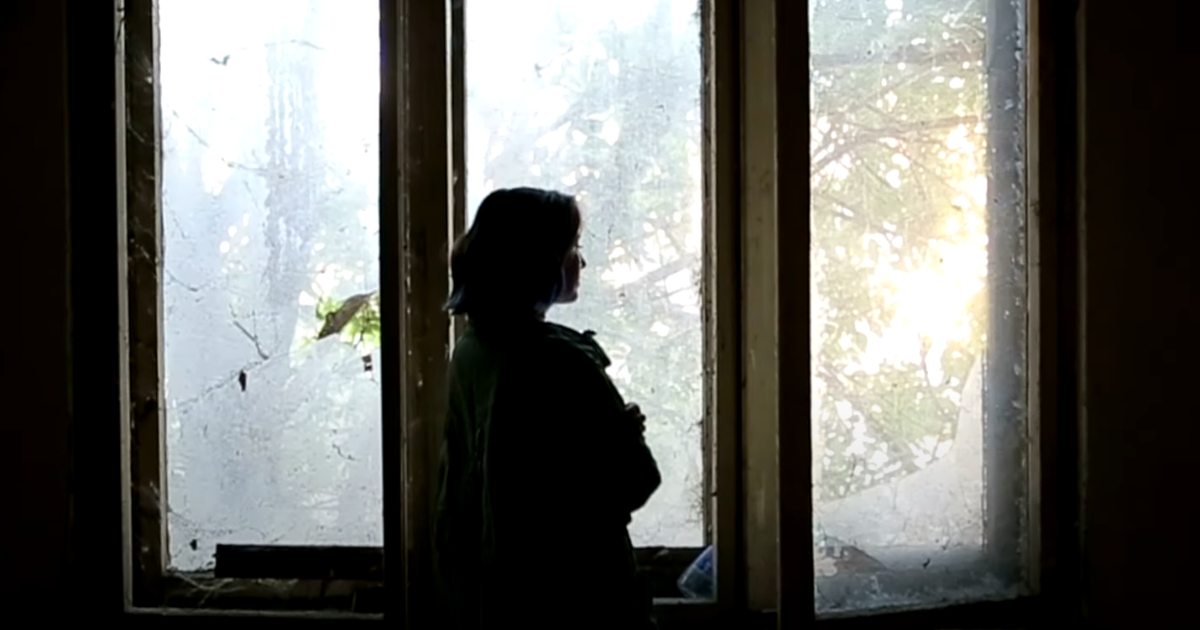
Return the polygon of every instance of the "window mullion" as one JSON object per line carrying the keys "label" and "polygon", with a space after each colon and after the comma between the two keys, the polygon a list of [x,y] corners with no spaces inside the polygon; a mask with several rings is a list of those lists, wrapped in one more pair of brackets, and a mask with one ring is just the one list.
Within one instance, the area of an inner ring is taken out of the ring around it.
{"label": "window mullion", "polygon": [[[381,381],[401,384],[403,373],[403,315],[405,302],[402,247],[403,235],[400,207],[401,180],[399,170],[401,161],[401,87],[404,78],[401,21],[404,3],[400,0],[380,0],[380,46],[381,50],[380,83],[380,184],[379,193],[380,257]],[[403,386],[381,387],[384,536],[385,551],[390,543],[398,561],[387,572],[385,552],[385,586],[390,593],[385,615],[392,619],[404,617],[406,600],[405,525],[406,514],[403,487],[403,424],[405,399]]]}
{"label": "window mullion", "polygon": [[449,53],[450,145],[452,200],[452,210],[450,214],[450,224],[451,236],[456,238],[466,231],[466,165],[465,160],[466,138],[465,101],[466,97],[465,72],[466,46],[465,17],[465,0],[452,0],[448,16],[449,40]]}
{"label": "window mullion", "polygon": [[748,2],[741,5],[741,200],[742,276],[741,303],[743,382],[741,451],[743,476],[746,604],[750,610],[759,611],[775,608],[777,591],[777,505],[778,477],[776,468],[778,395],[780,387],[775,361],[777,344],[776,317],[777,288],[775,262],[775,198],[776,174],[775,153],[774,49],[773,6],[768,2]]}
{"label": "window mullion", "polygon": [[775,194],[775,239],[778,288],[776,330],[778,338],[778,418],[779,550],[779,627],[798,627],[811,621],[815,615],[812,527],[812,483],[811,398],[812,364],[810,316],[810,178],[794,175],[810,172],[810,101],[808,4],[787,0],[775,0],[774,35],[775,162],[776,174],[788,174],[777,178]]}
{"label": "window mullion", "polygon": [[1074,208],[1074,154],[1068,150],[1075,143],[1074,7],[1044,0],[1031,0],[1028,5],[1027,78],[1026,100],[1028,272],[1029,317],[1027,347],[1029,419],[1028,472],[1029,502],[1028,587],[1067,619],[1077,614],[1078,588],[1078,419],[1075,406],[1077,389],[1074,359],[1077,355],[1077,334],[1072,324],[1077,318],[1077,275],[1073,264],[1077,259],[1076,219]]}
{"label": "window mullion", "polygon": [[739,82],[740,35],[739,4],[733,0],[709,0],[704,3],[704,102],[706,110],[705,189],[707,249],[705,261],[706,288],[704,310],[707,320],[705,361],[712,375],[707,379],[705,440],[706,472],[705,489],[716,496],[715,506],[709,508],[709,541],[716,546],[717,604],[724,610],[736,610],[745,606],[744,547],[742,543],[741,502],[740,404],[743,363],[740,354],[740,292],[739,157],[740,153]]}
{"label": "window mullion", "polygon": [[125,0],[124,5],[124,84],[126,197],[130,412],[129,421],[130,526],[127,530],[134,543],[130,551],[133,606],[158,606],[163,599],[162,579],[167,562],[166,491],[164,475],[166,451],[163,406],[163,332],[161,160],[161,114],[159,104],[157,3],[153,0]]}
{"label": "window mullion", "polygon": [[[405,617],[416,625],[434,611],[431,545],[438,447],[443,416],[445,367],[449,344],[449,319],[442,306],[448,291],[447,254],[450,227],[452,179],[449,118],[448,3],[413,0],[386,1],[385,15],[395,15],[394,44],[398,51],[385,60],[385,85],[395,84],[394,142],[383,143],[393,155],[384,158],[382,173],[398,174],[398,181],[391,182],[394,197],[381,204],[385,229],[384,286],[400,294],[383,303],[393,314],[385,322],[384,336],[396,338],[385,347],[393,356],[385,381],[398,376],[401,396],[390,408],[385,404],[385,418],[395,418],[394,411],[402,418],[400,449],[393,433],[384,438],[385,458],[394,458],[402,449],[403,515],[389,510],[387,519],[403,518],[403,532],[388,524],[386,534],[403,536]],[[386,497],[397,497],[385,484],[398,477],[391,473],[384,481]],[[384,467],[390,473],[397,470],[391,462]]]}
{"label": "window mullion", "polygon": [[[987,31],[987,76],[988,106],[987,124],[988,234],[988,328],[983,382],[985,543],[990,562],[1003,581],[1012,581],[1022,569],[1025,554],[1021,547],[1026,526],[1025,510],[1018,509],[1025,497],[1024,463],[1026,354],[1027,311],[1025,250],[1024,148],[1024,4],[1013,0],[991,0],[988,4]],[[1023,104],[1013,107],[1014,98]]]}
{"label": "window mullion", "polygon": [[[466,75],[465,71],[466,55],[465,0],[452,0],[449,14],[450,74],[449,90],[450,106],[450,149],[452,181],[452,207],[450,215],[450,243],[467,230],[466,153]],[[457,339],[465,323],[465,317],[452,317],[452,339]],[[449,268],[445,271],[449,277]]]}

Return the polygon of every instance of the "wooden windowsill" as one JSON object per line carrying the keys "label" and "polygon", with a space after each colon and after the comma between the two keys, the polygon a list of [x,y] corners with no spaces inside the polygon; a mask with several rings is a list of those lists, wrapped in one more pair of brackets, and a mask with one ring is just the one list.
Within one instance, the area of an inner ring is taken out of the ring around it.
{"label": "wooden windowsill", "polygon": [[[222,611],[242,611],[246,614],[300,614],[373,615],[382,614],[388,601],[383,584],[383,549],[379,547],[344,546],[218,545],[214,571],[169,574],[162,578],[163,608],[148,608],[144,610],[195,610],[207,615]],[[712,602],[684,599],[676,583],[691,562],[702,552],[702,548],[678,548],[651,547],[635,549],[638,565],[649,582],[659,609],[685,608],[689,618],[705,614]]]}

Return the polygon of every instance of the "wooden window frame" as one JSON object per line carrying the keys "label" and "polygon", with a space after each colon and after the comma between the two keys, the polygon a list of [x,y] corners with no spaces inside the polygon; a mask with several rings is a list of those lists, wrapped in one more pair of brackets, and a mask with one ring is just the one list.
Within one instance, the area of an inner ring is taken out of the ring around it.
{"label": "wooden window frame", "polygon": [[[811,541],[779,537],[777,627],[1017,627],[1037,624],[1049,616],[1068,621],[1080,619],[1077,515],[1080,496],[1079,429],[1075,394],[1078,356],[1076,240],[1077,236],[1074,179],[1074,5],[1041,0],[1013,3],[1022,13],[1006,15],[992,1],[988,21],[1000,29],[1016,27],[1014,20],[1024,20],[1025,42],[991,52],[996,63],[1015,76],[1003,78],[1024,91],[1023,155],[1003,155],[1004,165],[1025,183],[1021,219],[1003,228],[1024,227],[1025,273],[1023,291],[1009,295],[1025,315],[1024,321],[992,328],[989,339],[999,334],[1025,347],[1023,383],[1009,382],[1021,396],[989,400],[985,389],[985,441],[1000,442],[1002,451],[1019,452],[1026,465],[1022,487],[989,488],[985,503],[1022,495],[1027,511],[1024,517],[1008,513],[987,519],[984,554],[1002,554],[1012,572],[1019,570],[1023,593],[1008,599],[818,616],[813,607],[814,577]],[[762,242],[774,246],[775,266],[765,265],[779,291],[772,310],[780,382],[805,382],[811,375],[809,330],[785,323],[807,321],[810,306],[807,286],[779,286],[787,278],[808,278],[808,251],[793,244],[809,240],[808,214],[788,210],[810,207],[810,186],[805,178],[774,177],[775,173],[808,172],[810,123],[806,117],[777,115],[763,124],[764,148],[759,162],[775,171],[766,180],[775,183],[773,217],[764,213]],[[778,389],[778,531],[812,531],[811,450],[807,424],[783,422],[787,417],[808,417],[810,398]],[[808,38],[785,35],[809,32],[806,4],[774,0],[773,44],[773,85],[756,93],[780,112],[810,110],[807,73],[809,56]],[[1024,405],[1024,435],[1004,431],[1014,401]],[[989,451],[986,465],[1010,472],[1023,463]],[[1007,361],[1004,370],[1011,374],[1012,357],[992,356],[986,362]],[[999,424],[986,424],[999,414]]]}
{"label": "wooden window frame", "polygon": [[[127,607],[131,610],[260,610],[320,617],[312,608],[331,607],[368,611],[367,618],[388,609],[417,623],[433,614],[430,545],[432,521],[445,373],[453,326],[442,305],[448,292],[447,245],[465,226],[464,128],[464,1],[381,0],[381,56],[380,181],[382,355],[379,378],[401,385],[383,388],[385,540],[401,540],[399,571],[383,571],[384,549],[362,547],[219,545],[215,571],[177,575],[166,571],[162,325],[161,115],[159,111],[157,10],[155,0],[117,1],[118,91],[123,129],[124,228],[128,231],[126,316],[128,405],[122,462],[128,483],[125,517]],[[735,43],[734,21],[716,18],[717,11],[732,12],[733,2],[705,3],[704,29],[706,134],[713,139],[705,155],[706,223],[705,444],[722,446],[705,455],[709,493],[734,497],[709,511],[719,523],[712,537],[721,566],[737,566],[738,426],[737,258],[736,197],[735,151],[713,151],[717,136],[730,148],[737,143],[736,127],[716,124],[714,114],[734,122],[714,100],[737,66],[731,45],[716,70],[719,37]],[[720,572],[718,603],[659,600],[660,613],[684,605],[681,619],[691,619],[735,608],[738,570]],[[662,565],[658,580],[674,580],[701,549],[651,549],[638,550],[645,563]],[[378,595],[386,585],[389,598]]]}
{"label": "wooden window frame", "polygon": [[[1036,400],[1029,397],[1028,365],[1038,360],[1036,354],[1027,352],[1027,340],[1041,328],[1030,281],[1035,272],[1026,267],[1026,236],[1035,235],[1039,226],[1027,220],[1032,195],[1027,195],[1028,170],[1037,168],[1024,159],[1029,142],[1026,112],[1031,104],[1026,87],[1027,64],[1022,47],[1029,38],[1029,9],[1015,0],[987,0],[987,75],[988,197],[988,348],[983,361],[983,450],[984,454],[983,543],[980,547],[947,552],[934,546],[879,558],[886,562],[936,554],[948,563],[946,571],[904,570],[869,576],[839,576],[822,580],[822,590],[853,594],[868,588],[955,588],[954,583],[968,574],[992,575],[1016,590],[995,597],[1018,600],[1035,591],[1032,575],[1038,571],[1032,522],[1037,519],[1037,505],[1031,501],[1035,473],[1023,463],[1037,461],[1030,448],[1038,442],[1031,432],[1038,420]],[[809,321],[809,292],[796,278],[810,279],[809,251],[795,244],[811,242],[809,212],[811,191],[807,180],[777,176],[772,230],[775,266],[766,271],[779,289],[773,309],[776,338],[779,382],[811,382],[811,332],[793,323]],[[810,424],[788,420],[811,417],[811,398],[780,387],[777,393],[779,531],[813,531]],[[785,33],[809,32],[807,3],[792,3],[776,1],[773,90],[775,112],[811,111],[809,83],[804,71],[810,67],[808,38],[786,37]],[[810,172],[809,120],[776,114],[773,132],[775,173]],[[812,547],[783,540],[779,552],[779,602],[786,602],[814,591]],[[888,615],[889,608],[853,610],[807,614],[825,619]],[[999,105],[1015,96],[1023,102],[1017,107]],[[916,604],[898,609],[923,608],[929,604]]]}
{"label": "wooden window frame", "polygon": [[[808,37],[775,36],[808,31],[806,6],[789,1],[706,0],[703,27],[705,65],[706,365],[710,368],[705,435],[711,447],[711,487],[721,498],[714,510],[720,598],[714,603],[658,602],[662,626],[735,621],[752,627],[817,625],[919,627],[1023,624],[1048,611],[1076,619],[1078,591],[1076,360],[1077,356],[1074,185],[1074,8],[1042,0],[1028,0],[1027,167],[1028,347],[1030,562],[1028,598],[816,620],[813,605],[809,428],[777,420],[808,409],[809,400],[778,384],[809,376],[807,328],[777,324],[808,319],[808,287],[780,287],[780,277],[805,277],[809,264],[803,248],[779,246],[808,234],[808,214],[782,212],[781,208],[808,207],[807,179],[775,177],[809,165],[807,117],[777,115],[808,107],[807,83],[796,69],[808,67]],[[441,385],[454,325],[440,308],[449,284],[444,264],[447,243],[465,227],[463,159],[464,1],[381,0],[381,190],[382,269],[381,290],[384,338],[380,376],[403,386],[383,389],[384,459],[385,541],[401,541],[396,568],[339,586],[388,588],[376,614],[225,610],[173,610],[213,598],[213,584],[163,575],[161,362],[160,177],[156,23],[153,0],[114,0],[117,187],[120,292],[122,425],[123,587],[125,611],[152,615],[388,619],[404,618],[417,627],[430,619],[429,545],[433,487],[441,411]],[[244,579],[235,591],[243,603],[331,601],[329,580]],[[407,85],[423,85],[421,98],[405,99]],[[804,531],[794,539],[780,532]]]}

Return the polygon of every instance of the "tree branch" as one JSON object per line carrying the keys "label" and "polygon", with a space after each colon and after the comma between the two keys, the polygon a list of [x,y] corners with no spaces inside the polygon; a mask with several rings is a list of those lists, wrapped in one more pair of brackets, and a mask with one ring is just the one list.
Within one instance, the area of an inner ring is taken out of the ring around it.
{"label": "tree branch", "polygon": [[890,138],[908,140],[907,136],[936,130],[949,129],[965,124],[979,123],[979,116],[953,116],[898,124],[879,128],[861,127],[862,133],[854,134],[839,145],[834,147],[827,153],[813,162],[809,176],[815,176],[830,164],[836,161],[854,149],[864,144],[872,143]]}
{"label": "tree branch", "polygon": [[833,387],[839,396],[848,402],[857,410],[872,432],[882,438],[885,443],[896,448],[888,450],[889,457],[895,456],[901,464],[901,470],[907,473],[915,472],[920,469],[916,464],[916,456],[903,440],[897,438],[886,428],[886,424],[869,412],[870,406],[868,401],[852,391],[850,386],[845,383],[840,376],[834,373],[827,366],[823,366],[818,369],[824,383]]}
{"label": "tree branch", "polygon": [[982,53],[964,45],[951,48],[934,49],[926,45],[906,45],[882,54],[874,54],[870,52],[840,52],[812,55],[812,66],[817,72],[850,66],[883,65],[894,65],[903,64],[916,66],[927,65],[931,66],[948,65],[962,66],[961,63],[982,62]]}

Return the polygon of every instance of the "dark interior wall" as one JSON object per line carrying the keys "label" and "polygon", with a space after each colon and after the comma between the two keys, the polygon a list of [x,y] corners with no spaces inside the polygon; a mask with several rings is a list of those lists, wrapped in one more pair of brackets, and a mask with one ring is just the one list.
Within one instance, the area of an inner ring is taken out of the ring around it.
{"label": "dark interior wall", "polygon": [[1197,121],[1193,105],[1200,78],[1196,48],[1200,15],[1195,2],[1145,3],[1082,2],[1082,126],[1084,255],[1086,496],[1084,505],[1086,589],[1093,618],[1126,627],[1193,615],[1200,556],[1194,541],[1197,531],[1197,425],[1200,420],[1200,342],[1200,218]]}
{"label": "dark interior wall", "polygon": [[[1195,3],[1137,10],[1123,2],[1080,2],[1080,173],[1082,241],[1085,391],[1082,396],[1085,429],[1084,584],[1092,619],[1107,627],[1134,627],[1171,619],[1188,603],[1197,583],[1195,463],[1197,444],[1197,327],[1200,323],[1200,226],[1195,174],[1197,133],[1187,93],[1196,93]],[[80,6],[103,7],[103,2],[73,3],[72,32],[94,28],[88,47],[74,39],[73,120],[68,131],[65,0],[8,3],[0,16],[4,141],[2,207],[9,210],[4,355],[3,470],[3,578],[9,607],[45,601],[53,612],[85,612],[84,603],[119,586],[110,523],[120,506],[92,504],[72,507],[69,473],[80,463],[114,461],[81,456],[86,447],[109,451],[115,437],[99,443],[89,438],[116,427],[111,397],[92,394],[114,391],[107,375],[72,374],[72,353],[94,356],[110,344],[112,290],[95,303],[71,297],[68,212],[72,207],[76,233],[73,258],[115,252],[114,229],[88,232],[86,222],[103,218],[113,196],[99,183],[116,170],[102,158],[82,164],[88,146],[104,146],[108,95],[89,86],[77,66],[87,51],[98,56],[100,69],[111,50],[106,20],[77,19]],[[85,186],[86,195],[68,190],[69,163]],[[78,175],[85,166],[96,170],[91,180]]]}
{"label": "dark interior wall", "polygon": [[6,218],[4,293],[9,296],[4,313],[3,373],[4,391],[0,438],[4,496],[0,528],[5,531],[0,575],[7,593],[33,594],[47,587],[56,590],[63,584],[68,556],[69,397],[68,272],[67,244],[68,222],[65,36],[62,0],[39,0],[35,2],[7,2],[0,14],[0,67],[3,71],[0,113],[2,143],[0,205]]}

